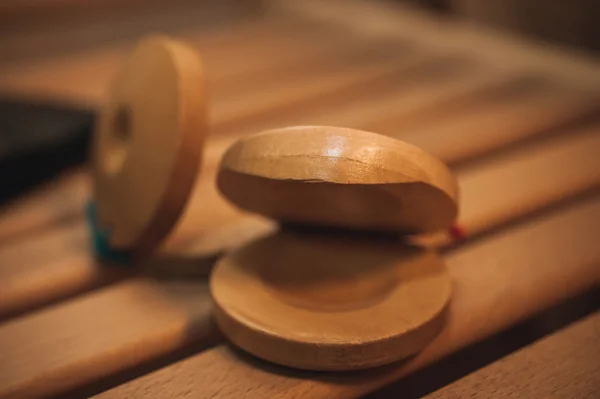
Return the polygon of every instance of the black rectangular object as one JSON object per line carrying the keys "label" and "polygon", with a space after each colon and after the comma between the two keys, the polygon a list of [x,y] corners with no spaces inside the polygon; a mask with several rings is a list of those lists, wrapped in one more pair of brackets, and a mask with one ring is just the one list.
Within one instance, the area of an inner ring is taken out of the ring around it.
{"label": "black rectangular object", "polygon": [[22,99],[0,98],[0,203],[2,204],[53,177],[65,169],[84,163],[88,154],[88,148],[95,118],[94,112],[89,109],[71,107],[55,104],[29,101]]}

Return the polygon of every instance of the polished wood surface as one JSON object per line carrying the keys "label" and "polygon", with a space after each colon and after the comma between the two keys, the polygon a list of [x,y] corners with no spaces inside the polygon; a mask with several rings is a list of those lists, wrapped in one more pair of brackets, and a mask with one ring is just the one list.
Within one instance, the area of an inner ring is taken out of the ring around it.
{"label": "polished wood surface", "polygon": [[[71,172],[0,211],[0,293],[1,397],[87,396],[124,384],[104,394],[108,397],[141,396],[171,397],[198,396],[358,397],[530,317],[552,305],[598,285],[598,186],[598,88],[596,67],[563,55],[493,38],[466,27],[444,28],[415,13],[361,12],[351,2],[336,14],[328,1],[318,13],[312,8],[287,14],[281,5],[273,13],[228,28],[185,32],[180,36],[205,54],[208,83],[215,97],[210,114],[218,116],[206,145],[201,175],[186,212],[194,223],[177,225],[174,239],[159,257],[135,270],[114,269],[96,263],[89,246],[82,206],[89,197],[89,178],[85,170]],[[307,123],[375,130],[419,146],[448,163],[458,179],[461,194],[459,220],[466,236],[429,237],[441,246],[452,276],[457,282],[457,296],[450,309],[449,322],[438,339],[408,363],[366,373],[315,375],[272,366],[229,348],[212,323],[206,276],[215,259],[226,251],[273,232],[273,223],[241,212],[221,198],[214,185],[220,157],[231,144],[247,134],[271,128]],[[133,42],[127,39],[71,53],[0,64],[0,86],[7,92],[95,105],[105,101],[107,83]],[[290,44],[297,44],[298,52],[288,52]]]}
{"label": "polished wood surface", "polygon": [[217,180],[219,190],[231,201],[244,210],[257,213],[278,221],[359,230],[396,232],[402,234],[412,234],[435,231],[450,227],[458,214],[458,190],[456,180],[446,165],[423,150],[405,142],[367,131],[329,126],[294,126],[262,132],[243,138],[231,146],[223,156]]}
{"label": "polished wood surface", "polygon": [[108,229],[110,233],[108,240],[114,248],[131,252],[139,256],[148,256],[170,232],[182,213],[195,183],[208,130],[205,80],[201,57],[193,47],[166,37],[152,36],[141,40],[121,68],[111,85],[109,102],[103,107],[94,133],[92,163],[94,201],[97,208],[99,229]]}
{"label": "polished wood surface", "polygon": [[[282,231],[239,248],[218,261],[211,275],[210,284],[216,320],[223,333],[235,344],[259,357],[286,366],[312,370],[352,370],[370,368],[400,360],[418,352],[438,334],[444,322],[445,310],[451,297],[452,283],[443,263],[434,250],[401,244],[404,235],[448,229],[458,214],[458,192],[456,180],[446,165],[424,151],[403,141],[366,131],[329,126],[293,126],[249,135],[234,143],[223,155],[217,180],[220,192],[241,208],[285,223],[287,227]],[[344,229],[323,234],[310,230],[323,226]],[[372,236],[376,231],[389,233],[392,237]]]}
{"label": "polished wood surface", "polygon": [[597,312],[539,341],[473,373],[423,398],[430,399],[448,399],[466,397],[475,392],[482,397],[498,398],[531,397],[550,397],[558,399],[566,399],[596,396],[600,388],[598,376],[600,372],[600,312]]}
{"label": "polished wood surface", "polygon": [[310,370],[342,371],[366,369],[398,361],[419,352],[439,333],[445,320],[445,311],[451,299],[453,282],[442,259],[434,250],[405,245],[396,237],[374,238],[361,232],[338,233],[291,229],[253,241],[226,255],[217,262],[211,274],[210,289],[214,304],[214,314],[221,331],[236,345],[257,356],[285,366]]}

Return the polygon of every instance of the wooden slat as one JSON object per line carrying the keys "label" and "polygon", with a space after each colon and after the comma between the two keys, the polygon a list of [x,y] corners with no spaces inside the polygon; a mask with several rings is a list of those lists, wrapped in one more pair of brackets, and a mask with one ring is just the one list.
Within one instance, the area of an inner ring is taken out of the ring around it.
{"label": "wooden slat", "polygon": [[296,17],[293,21],[280,15],[280,18],[265,18],[256,14],[251,15],[245,14],[246,18],[235,18],[234,14],[242,15],[234,11],[241,11],[240,7],[226,7],[232,12],[229,19],[212,8],[207,10],[203,7],[207,5],[199,2],[188,2],[187,6],[183,4],[176,6],[170,5],[161,9],[152,7],[143,11],[131,9],[131,13],[109,15],[92,11],[93,7],[83,6],[90,14],[82,18],[75,18],[57,21],[47,15],[25,27],[12,21],[15,26],[3,26],[3,34],[0,40],[3,55],[3,63],[19,63],[36,62],[51,56],[71,53],[84,48],[100,47],[106,44],[121,41],[125,38],[134,38],[149,32],[160,32],[175,34],[191,30],[200,31],[207,37],[218,37],[221,43],[234,42],[239,35],[261,36],[267,30],[277,29],[286,24],[299,26],[295,22],[303,20]]}
{"label": "wooden slat", "polygon": [[79,217],[83,214],[85,199],[88,193],[87,176],[84,172],[79,171],[71,173],[67,173],[54,180],[37,190],[17,200],[0,210],[0,247],[21,238],[28,232],[34,231]]}
{"label": "wooden slat", "polygon": [[362,89],[370,85],[385,82],[393,84],[394,79],[400,76],[408,69],[423,62],[423,58],[392,58],[377,63],[365,62],[355,62],[339,69],[318,71],[312,78],[297,79],[293,76],[288,77],[284,86],[279,86],[274,82],[262,90],[254,92],[252,96],[240,96],[236,99],[229,98],[225,101],[213,104],[212,122],[221,130],[230,131],[250,122],[255,122],[257,118],[267,119],[271,115],[286,109],[306,105],[310,106],[312,101],[320,100],[329,96],[341,97],[359,95]]}
{"label": "wooden slat", "polygon": [[[311,31],[299,30],[296,23],[289,26],[283,21],[273,24],[267,20],[258,24],[259,32],[253,25],[233,29],[241,36],[248,34],[253,40],[241,41],[237,35],[232,35],[225,29],[201,34],[183,31],[173,37],[183,40],[199,49],[206,65],[208,82],[222,82],[236,76],[255,73],[267,67],[284,66],[315,54],[327,54],[327,49],[334,53],[336,48],[348,48],[350,38],[344,38],[334,33],[321,35],[319,47],[314,45],[315,37],[311,36]],[[83,51],[39,61],[34,64],[0,66],[0,88],[5,92],[74,101],[78,104],[84,102],[94,105],[101,103],[106,99],[107,88],[114,73],[134,43],[130,40],[125,40],[97,49]],[[367,43],[358,39],[355,44],[359,46]],[[293,52],[287,51],[292,45],[297,50]],[[323,31],[316,29],[314,35]]]}
{"label": "wooden slat", "polygon": [[[196,43],[193,37],[186,42],[198,49],[203,59],[209,81],[219,83],[221,88],[213,94],[219,96],[222,91],[233,90],[235,86],[242,86],[245,80],[252,81],[257,78],[262,79],[265,84],[269,83],[268,75],[275,79],[288,71],[288,75],[300,72],[308,66],[302,64],[309,62],[314,64],[321,60],[324,66],[330,59],[341,58],[353,54],[362,53],[364,61],[368,61],[370,56],[379,57],[385,54],[380,50],[376,50],[382,46],[359,39],[352,42],[347,38],[325,33],[319,38],[315,32],[293,31],[287,30],[274,30],[268,35],[262,38],[254,38],[246,42],[238,40],[225,47],[206,47]],[[405,53],[401,47],[393,55],[400,56]],[[314,40],[319,40],[319,45],[315,47]],[[290,47],[294,47],[294,51],[289,51]]]}
{"label": "wooden slat", "polygon": [[463,114],[467,108],[472,114],[483,108],[504,103],[510,103],[511,99],[521,100],[529,96],[534,95],[545,89],[565,90],[558,85],[541,78],[541,76],[528,74],[521,71],[514,74],[508,79],[490,87],[482,87],[452,101],[437,109],[433,118],[431,113],[424,110],[408,115],[400,115],[393,113],[388,114],[374,121],[375,125],[379,129],[384,129],[388,126],[396,126],[400,128],[409,130],[438,125],[440,120],[452,119],[457,114]]}
{"label": "wooden slat", "polygon": [[[474,90],[484,90],[488,86],[492,86],[507,79],[506,74],[497,73],[459,56],[427,56],[420,58],[415,54],[416,60],[393,77],[361,86],[355,93],[342,91],[337,95],[316,99],[301,107],[290,108],[283,112],[270,113],[268,117],[254,123],[250,122],[235,129],[236,134],[248,134],[277,127],[306,124],[343,126],[353,128],[363,128],[370,122],[391,114],[409,114],[435,107],[444,102]],[[218,133],[223,130],[217,126],[214,132]]]}
{"label": "wooden slat", "polygon": [[[240,219],[239,215],[233,214],[229,220],[234,226],[230,229],[225,229],[225,233],[212,233],[211,230],[220,226],[227,227],[225,217],[215,217],[210,215],[220,215],[218,209],[223,202],[214,201],[204,202],[203,213],[204,217],[197,215],[192,219],[197,220],[202,220],[213,225],[202,232],[188,235],[188,237],[197,237],[179,248],[187,248],[187,255],[192,257],[187,259],[187,263],[192,269],[206,260],[206,250],[213,251],[223,245],[233,246],[240,245],[241,241],[248,240],[269,230],[271,226],[255,221],[248,220],[249,226],[236,227],[235,221]],[[511,164],[514,160],[509,157],[503,162],[498,162],[486,169],[487,178],[481,177],[482,181],[495,181],[491,178],[504,183],[502,187],[507,193],[514,192],[522,194],[522,202],[526,203],[528,190],[521,190],[522,185],[526,182],[530,183],[531,187],[535,187],[536,179],[528,180],[527,175],[529,170],[539,170],[548,165],[548,159],[553,160],[552,156],[547,156],[547,153],[551,154],[557,150],[560,155],[562,146],[555,145],[547,148],[540,152],[541,156],[533,158],[533,162],[517,163],[521,168],[511,168]],[[130,365],[126,364],[120,365],[117,359],[112,363],[105,363],[111,366],[105,369],[98,365],[97,358],[101,358],[109,353],[118,358],[119,348],[127,351],[127,346],[122,341],[120,337],[104,341],[104,349],[98,353],[81,349],[81,355],[70,358],[61,359],[65,364],[56,365],[57,369],[68,368],[71,363],[78,364],[84,363],[91,369],[96,369],[98,374],[113,372]],[[69,274],[78,274],[85,276],[87,270],[89,275],[91,258],[85,248],[74,249],[70,252],[72,257],[79,253],[85,253],[78,262],[68,258],[62,263],[56,263],[54,267],[59,266]],[[471,188],[467,187],[465,195],[470,196],[464,200],[478,209],[485,209],[485,202],[493,204],[488,208],[496,212],[498,204],[502,205],[502,201],[498,201],[494,196],[490,196],[484,191],[478,190],[476,185]],[[90,310],[96,308],[92,299],[81,302],[77,299],[51,309],[58,315],[62,307],[67,306],[75,312],[82,315],[99,312]],[[47,340],[37,348],[40,356],[49,357],[55,347],[55,340],[60,340],[60,334],[55,337],[51,334],[47,334]],[[31,379],[33,386],[23,381],[24,386],[36,390],[41,389],[35,384],[45,385],[42,371],[33,368],[24,373],[30,376],[39,376]],[[488,224],[482,225],[482,229],[488,230],[499,224],[505,223],[515,217],[515,212],[504,212],[503,218],[491,218]],[[81,371],[81,376],[70,374],[70,384],[78,385],[88,381],[89,375],[92,371],[86,369]],[[0,326],[0,341],[9,342],[16,339],[13,332]],[[24,319],[16,319],[13,323],[31,323],[29,329],[38,324],[37,314]],[[568,149],[568,154],[576,159],[588,152],[588,147],[575,145],[574,148],[580,148],[581,153]],[[589,146],[588,136],[569,135],[569,140],[575,143],[586,142]],[[187,340],[192,338],[202,340],[202,336],[197,334],[171,344],[176,346],[180,345]],[[11,356],[7,357],[6,362],[16,361],[12,357],[24,357],[15,352],[10,352]],[[73,316],[73,323],[87,323],[86,319]],[[148,351],[155,356],[159,354],[161,348],[155,349],[148,347]],[[111,290],[103,291],[103,295],[115,295],[119,296],[119,288],[115,286],[116,294],[107,294]],[[43,291],[44,287],[38,287],[34,289],[29,287],[29,291]],[[206,183],[206,190],[214,190],[214,185]],[[207,245],[205,241],[212,236],[213,236],[213,244]],[[201,320],[188,319],[189,323],[204,322]],[[25,376],[12,375],[17,380],[25,379]],[[77,327],[82,334],[85,330],[85,325]],[[8,266],[14,268],[24,266],[14,263]],[[97,326],[93,326],[94,330],[89,330],[89,335],[93,336]],[[476,179],[467,184],[479,184],[480,180]],[[164,265],[168,267],[171,260],[167,258]],[[121,309],[129,305],[125,302],[120,305]],[[24,270],[35,269],[35,266],[28,266]],[[559,180],[557,187],[567,182]],[[206,195],[197,197],[207,201]],[[513,206],[512,200],[507,202],[507,206]],[[185,264],[185,256],[178,261]],[[584,234],[586,230],[578,230],[580,234]],[[147,334],[152,335],[154,331],[148,330]],[[96,294],[90,294],[89,298],[94,298]],[[535,196],[541,195],[534,190]],[[127,313],[135,311],[127,309]],[[519,178],[514,178],[515,173]],[[216,239],[212,234],[217,234]],[[33,246],[37,241],[32,241]],[[46,273],[51,272],[46,268]],[[143,334],[140,339],[145,339]],[[203,300],[208,301],[208,297]],[[170,343],[162,342],[166,345]],[[44,363],[44,367],[49,366]],[[0,394],[2,389],[0,385]]]}
{"label": "wooden slat", "polygon": [[551,140],[520,148],[515,151],[490,159],[473,166],[460,173],[460,188],[462,195],[460,220],[467,233],[475,233],[483,231],[492,226],[528,213],[573,196],[600,185],[600,123],[575,131],[571,131]]}
{"label": "wooden slat", "polygon": [[[84,225],[79,224],[75,226],[69,225],[36,235],[35,240],[21,240],[3,248],[0,254],[0,316],[29,307],[35,303],[39,304],[48,298],[74,291],[72,284],[85,286],[96,277],[99,272],[92,262],[87,262],[88,268],[78,268],[72,271],[63,266],[75,263],[79,264],[81,256],[90,257],[86,255],[91,249],[86,241],[87,235]],[[87,276],[83,277],[82,273],[85,269]]]}
{"label": "wooden slat", "polygon": [[428,150],[448,162],[459,162],[482,155],[491,148],[499,148],[530,137],[541,134],[554,127],[579,116],[600,115],[597,99],[551,85],[537,90],[513,93],[491,101],[486,101],[485,95],[478,99],[474,97],[471,106],[464,106],[438,118],[435,113],[424,113],[416,114],[412,122],[410,116],[402,120],[385,121],[370,126],[380,132],[392,135],[397,135],[406,141]]}
{"label": "wooden slat", "polygon": [[[0,318],[15,314],[82,291],[88,290],[119,277],[119,271],[99,264],[94,258],[88,226],[82,219],[39,234],[34,234],[14,244],[0,248]],[[230,227],[230,223],[240,219],[239,212],[231,206],[217,198],[216,190],[211,187],[205,198],[210,199],[212,194],[212,201],[196,211],[191,217],[199,217],[202,221],[201,228],[196,227],[192,232],[196,237],[206,239],[207,243],[201,249],[194,252],[194,260],[199,261],[199,255],[210,260],[235,244],[239,235],[237,227]],[[180,244],[179,254],[185,254],[184,242]],[[253,232],[261,228],[261,224],[254,223]],[[171,257],[167,257],[166,262],[170,261]]]}
{"label": "wooden slat", "polygon": [[82,382],[91,380],[117,369],[137,364],[180,347],[195,337],[209,339],[217,331],[210,326],[210,306],[206,284],[202,282],[176,282],[159,284],[151,280],[137,279],[77,299],[62,306],[50,309],[4,324],[0,328],[0,350],[3,366],[0,375],[0,397],[7,398],[45,397],[50,394],[60,392]]}
{"label": "wooden slat", "polygon": [[96,398],[151,398],[172,399],[192,396],[199,398],[255,398],[276,397],[281,399],[302,397],[319,398],[356,398],[518,322],[560,301],[600,283],[600,250],[597,244],[600,226],[595,219],[600,212],[600,196],[528,224],[508,230],[448,255],[447,261],[454,283],[454,293],[449,310],[448,321],[442,332],[425,350],[409,361],[362,373],[313,373],[281,368],[231,350],[228,346],[219,346],[100,394]]}
{"label": "wooden slat", "polygon": [[[11,57],[2,60],[8,71],[21,65],[20,61],[26,64],[30,63],[32,55],[37,55],[32,59],[37,62],[43,62],[47,60],[63,60],[73,62],[79,57],[93,54],[104,47],[125,50],[121,47],[130,44],[131,35],[123,34],[118,34],[114,23],[110,24],[105,23],[103,27],[113,33],[113,38],[94,45],[93,40],[86,41],[80,37],[72,38],[73,32],[82,27],[76,24],[58,25],[51,32],[44,28],[8,32],[0,38],[0,48]],[[219,51],[219,49],[235,47],[240,48],[247,44],[239,40],[240,37],[250,37],[260,41],[269,38],[275,31],[288,34],[299,33],[308,26],[301,19],[281,17],[277,18],[250,17],[237,20],[235,24],[218,24],[204,29],[200,26],[184,26],[177,29],[159,30],[167,34],[173,34],[193,42],[205,51]],[[44,51],[40,53],[40,49],[47,50],[49,38],[54,37],[59,43],[51,43],[54,51],[50,53]],[[28,53],[28,57],[21,58],[21,53]],[[70,46],[64,46],[68,41],[72,42]],[[84,22],[83,27],[90,28]],[[37,48],[37,53],[30,51]],[[157,32],[153,28],[150,32]],[[79,61],[86,61],[83,57]],[[149,31],[145,30],[141,34]]]}
{"label": "wooden slat", "polygon": [[[600,186],[600,123],[567,132],[562,135],[544,141],[521,147],[513,151],[484,159],[478,164],[458,169],[460,196],[460,209],[458,223],[464,236],[473,236],[497,226],[591,190]],[[450,244],[455,238],[448,231],[422,238],[420,242],[438,246]]]}
{"label": "wooden slat", "polygon": [[[285,85],[286,80],[296,80],[309,79],[315,75],[327,73],[332,68],[338,71],[345,69],[347,64],[359,63],[357,64],[375,63],[379,60],[416,56],[418,52],[414,49],[406,49],[400,48],[391,56],[388,49],[377,43],[369,43],[358,39],[351,47],[347,40],[324,37],[316,47],[313,41],[306,38],[301,37],[290,40],[290,44],[277,43],[264,51],[247,52],[253,48],[239,50],[229,55],[228,59],[221,53],[212,57],[202,53],[208,79],[213,85],[210,92],[212,101],[216,101],[236,99],[240,94],[249,95],[255,95],[262,90],[268,90]],[[294,46],[294,51],[289,51],[290,46]],[[244,60],[240,62],[242,55]]]}
{"label": "wooden slat", "polygon": [[493,363],[425,397],[427,399],[442,399],[467,397],[475,394],[479,397],[505,399],[518,397],[525,398],[551,398],[555,399],[592,398],[600,391],[600,327],[600,312],[596,312],[588,317],[533,344]]}
{"label": "wooden slat", "polygon": [[301,15],[324,24],[374,38],[400,39],[413,42],[419,46],[433,49],[438,48],[453,49],[457,51],[469,53],[485,62],[523,71],[531,69],[550,73],[560,80],[565,79],[574,85],[597,92],[600,88],[600,77],[596,60],[592,54],[585,54],[564,48],[559,51],[554,47],[534,41],[515,40],[515,37],[495,29],[489,29],[464,19],[432,18],[430,13],[425,11],[420,7],[415,7],[414,2],[366,2],[359,0],[333,0],[325,2],[317,0],[274,2],[293,15]]}

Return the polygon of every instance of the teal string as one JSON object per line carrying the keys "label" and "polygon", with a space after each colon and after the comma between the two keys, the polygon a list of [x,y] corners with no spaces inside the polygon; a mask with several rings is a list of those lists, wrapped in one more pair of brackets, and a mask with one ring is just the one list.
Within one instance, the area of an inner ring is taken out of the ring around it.
{"label": "teal string", "polygon": [[121,265],[127,265],[131,264],[131,256],[128,252],[112,248],[109,243],[110,233],[110,228],[101,228],[98,223],[97,206],[92,200],[86,206],[86,213],[89,227],[90,227],[92,243],[96,258],[104,262]]}

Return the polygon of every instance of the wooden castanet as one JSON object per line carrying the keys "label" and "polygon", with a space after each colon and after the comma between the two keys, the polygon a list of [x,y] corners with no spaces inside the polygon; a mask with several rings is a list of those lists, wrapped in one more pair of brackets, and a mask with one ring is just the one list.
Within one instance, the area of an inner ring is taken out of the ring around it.
{"label": "wooden castanet", "polygon": [[449,227],[457,216],[458,191],[455,179],[446,165],[418,148],[391,138],[364,131],[333,127],[307,126],[273,130],[243,138],[229,148],[223,157],[217,182],[220,191],[230,200],[243,209],[286,222],[365,230],[389,231],[405,233],[421,233]]}
{"label": "wooden castanet", "polygon": [[[241,208],[290,224],[290,229],[248,244],[227,255],[217,263],[210,280],[217,324],[232,342],[257,356],[283,365],[312,370],[340,370],[363,369],[393,362],[419,352],[442,329],[444,310],[451,296],[451,282],[444,265],[432,250],[402,245],[397,234],[430,232],[450,227],[457,215],[458,188],[454,176],[443,163],[418,148],[394,139],[369,132],[337,127],[303,126],[268,131],[238,140],[223,156],[217,181],[222,194]],[[314,230],[315,226],[345,229],[320,233]],[[383,237],[373,232],[385,232]]]}
{"label": "wooden castanet", "polygon": [[273,362],[302,369],[319,370],[341,370],[362,369],[389,363],[417,353],[437,335],[443,326],[444,312],[451,295],[451,279],[440,257],[430,250],[404,245],[392,237],[385,239],[373,237],[368,234],[340,234],[286,231],[276,233],[253,242],[225,256],[217,265],[211,276],[211,292],[215,305],[217,323],[233,343],[248,351]]}
{"label": "wooden castanet", "polygon": [[200,57],[194,50],[164,37],[151,37],[140,42],[124,65],[113,85],[109,104],[102,111],[97,132],[94,137],[93,167],[94,199],[97,205],[100,229],[110,229],[109,242],[113,247],[139,253],[149,252],[161,242],[177,221],[195,182],[205,136],[208,130],[205,99],[204,79]]}

